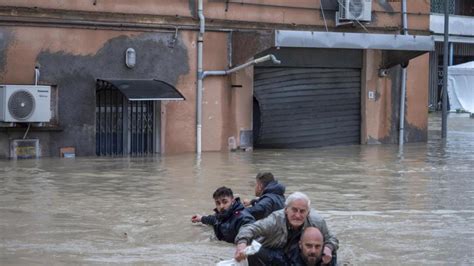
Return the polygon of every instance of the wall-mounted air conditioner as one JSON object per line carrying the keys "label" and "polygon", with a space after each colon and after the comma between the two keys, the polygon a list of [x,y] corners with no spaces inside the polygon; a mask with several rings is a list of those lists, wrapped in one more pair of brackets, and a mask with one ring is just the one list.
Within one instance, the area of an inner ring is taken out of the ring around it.
{"label": "wall-mounted air conditioner", "polygon": [[5,122],[49,122],[51,118],[51,86],[20,85],[0,85],[0,121]]}
{"label": "wall-mounted air conditioner", "polygon": [[363,21],[371,21],[372,0],[338,0],[339,4],[339,10],[336,14],[337,20],[344,21],[352,20]]}

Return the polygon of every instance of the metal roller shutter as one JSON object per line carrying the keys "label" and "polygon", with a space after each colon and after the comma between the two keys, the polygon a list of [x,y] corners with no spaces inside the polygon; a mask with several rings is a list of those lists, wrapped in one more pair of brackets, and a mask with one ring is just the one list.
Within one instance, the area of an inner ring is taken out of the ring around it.
{"label": "metal roller shutter", "polygon": [[258,148],[304,148],[346,144],[360,144],[360,138],[361,116],[360,112],[361,100],[361,72],[359,68],[306,68],[284,67],[255,67],[254,94],[258,108],[254,108],[254,112],[260,112],[254,118],[254,130],[258,130],[254,135],[254,146]]}

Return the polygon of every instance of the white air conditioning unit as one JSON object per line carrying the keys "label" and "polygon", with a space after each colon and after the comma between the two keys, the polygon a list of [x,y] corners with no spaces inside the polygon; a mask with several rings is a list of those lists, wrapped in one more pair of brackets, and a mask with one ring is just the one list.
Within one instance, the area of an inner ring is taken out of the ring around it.
{"label": "white air conditioning unit", "polygon": [[0,121],[5,122],[49,122],[51,118],[51,86],[20,85],[0,85]]}
{"label": "white air conditioning unit", "polygon": [[339,0],[340,5],[339,6],[339,10],[336,15],[338,20],[345,21],[349,20],[366,21],[371,21],[372,0]]}

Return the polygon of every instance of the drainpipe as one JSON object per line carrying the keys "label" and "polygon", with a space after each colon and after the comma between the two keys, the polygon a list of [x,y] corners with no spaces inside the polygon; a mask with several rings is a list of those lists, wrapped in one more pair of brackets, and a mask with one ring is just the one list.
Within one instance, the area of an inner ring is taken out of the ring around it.
{"label": "drainpipe", "polygon": [[203,71],[203,37],[205,30],[205,19],[203,13],[203,0],[199,0],[198,7],[198,14],[200,22],[200,29],[198,37],[198,70],[197,99],[197,123],[196,127],[197,131],[196,136],[196,152],[199,157],[202,151],[202,99],[203,79],[208,76],[227,75],[252,65],[264,62],[270,60],[276,64],[282,63],[273,55],[268,55],[252,60],[228,70],[212,71]]}
{"label": "drainpipe", "polygon": [[[208,71],[200,71],[198,79],[198,90],[202,91],[202,82],[204,78],[208,76],[212,76],[227,75],[247,67],[256,64],[271,60],[275,64],[280,64],[281,62],[274,55],[270,54],[265,56],[252,60],[228,70]],[[202,105],[202,92],[200,92],[200,96],[198,93],[198,120],[197,118],[198,123],[197,127],[198,131],[197,138],[197,154],[200,155],[201,153],[201,134],[202,108],[201,103]],[[201,64],[202,62],[202,55],[201,57]]]}
{"label": "drainpipe", "polygon": [[[400,106],[400,110],[399,133],[399,146],[403,148],[404,140],[404,134],[405,112],[405,104],[406,92],[407,66],[402,65],[401,82],[401,87]],[[402,23],[403,31],[402,29],[404,35],[408,35],[407,14],[407,4],[406,0],[403,0],[401,5],[402,9]]]}
{"label": "drainpipe", "polygon": [[40,71],[38,66],[35,66],[34,73],[35,71],[34,78],[35,82],[35,86],[39,85],[38,84],[38,83],[40,76]]}
{"label": "drainpipe", "polygon": [[443,66],[443,73],[442,108],[442,123],[441,136],[444,140],[447,136],[447,126],[448,112],[447,108],[448,104],[447,94],[448,74],[448,68],[449,46],[449,2],[445,0],[444,29],[444,43]]}
{"label": "drainpipe", "polygon": [[205,71],[202,73],[203,77],[202,78],[209,76],[223,75],[227,75],[252,65],[264,62],[270,60],[275,64],[279,64],[282,62],[273,55],[271,54],[265,56],[252,60],[228,70],[212,71]]}
{"label": "drainpipe", "polygon": [[205,18],[203,14],[203,0],[199,0],[198,3],[199,30],[198,38],[197,43],[198,41],[198,67],[197,65],[198,70],[197,74],[198,78],[197,83],[197,91],[196,108],[197,112],[196,119],[196,151],[199,156],[201,153],[201,141],[202,119],[202,100],[203,78],[204,78],[202,74],[203,70],[203,38],[205,31]]}

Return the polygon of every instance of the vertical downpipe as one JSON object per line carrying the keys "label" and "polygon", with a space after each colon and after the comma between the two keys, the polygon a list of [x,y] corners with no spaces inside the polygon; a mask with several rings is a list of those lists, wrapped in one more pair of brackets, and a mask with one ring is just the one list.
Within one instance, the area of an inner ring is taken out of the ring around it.
{"label": "vertical downpipe", "polygon": [[197,77],[198,75],[197,86],[197,93],[196,108],[197,112],[196,119],[196,151],[197,155],[200,155],[202,150],[201,146],[202,122],[202,101],[203,79],[203,38],[205,30],[205,18],[203,14],[203,0],[199,0],[198,3],[199,28],[198,41],[197,39],[198,49],[198,66]]}
{"label": "vertical downpipe", "polygon": [[[400,107],[399,138],[399,145],[401,150],[403,148],[404,140],[404,133],[405,113],[405,109],[406,87],[407,71],[406,67],[408,66],[402,66],[401,81],[401,86]],[[407,4],[406,0],[402,0],[402,19],[403,33],[404,35],[408,35],[407,24]]]}
{"label": "vertical downpipe", "polygon": [[448,73],[449,48],[449,2],[445,0],[445,9],[444,32],[444,43],[443,66],[443,73],[442,108],[442,128],[441,136],[444,140],[447,136],[447,117],[448,119],[447,108],[448,102],[447,95]]}

